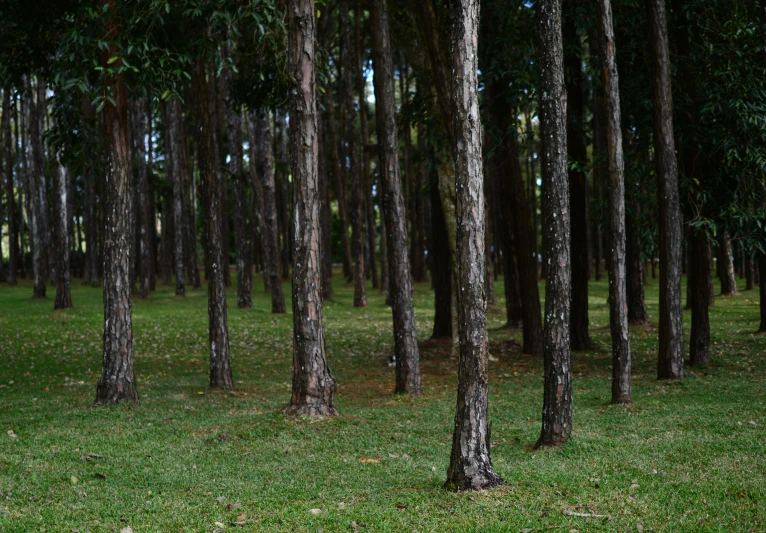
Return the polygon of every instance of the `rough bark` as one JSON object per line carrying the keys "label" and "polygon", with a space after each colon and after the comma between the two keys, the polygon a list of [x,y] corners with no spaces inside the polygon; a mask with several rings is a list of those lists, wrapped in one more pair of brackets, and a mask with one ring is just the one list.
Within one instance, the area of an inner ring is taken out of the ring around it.
{"label": "rough bark", "polygon": [[734,264],[731,237],[727,231],[723,231],[718,234],[718,255],[719,275],[721,287],[721,295],[732,295],[737,294],[737,285]]}
{"label": "rough bark", "polygon": [[48,273],[49,228],[47,212],[48,203],[44,170],[44,157],[40,116],[44,111],[41,107],[45,104],[40,98],[40,92],[36,90],[38,98],[36,103],[33,94],[33,89],[28,75],[26,79],[27,107],[27,128],[31,150],[31,156],[29,169],[30,201],[30,242],[32,249],[33,283],[34,283],[33,294],[35,298],[45,298]]}
{"label": "rough bark", "polygon": [[185,296],[184,244],[183,201],[184,182],[185,178],[181,163],[180,125],[181,121],[181,115],[180,102],[177,97],[163,102],[163,109],[165,116],[165,144],[168,157],[166,157],[166,173],[170,180],[173,188],[172,197],[174,267],[176,280],[175,287],[175,296]]}
{"label": "rough bark", "polygon": [[451,301],[453,276],[451,269],[450,253],[445,220],[443,214],[442,206],[439,196],[436,172],[433,168],[431,177],[430,190],[432,205],[431,213],[432,219],[432,241],[433,245],[431,249],[432,262],[432,281],[434,289],[434,305],[435,311],[432,338],[452,338],[453,334],[452,327],[452,310]]}
{"label": "rough bark", "polygon": [[710,246],[707,237],[703,231],[696,231],[692,237],[689,244],[693,259],[689,265],[688,282],[691,288],[690,306],[692,310],[692,321],[690,339],[690,365],[707,365],[711,363],[710,344],[709,302],[710,287],[712,283],[710,266],[711,256]]}
{"label": "rough bark", "polygon": [[268,281],[272,305],[272,313],[278,314],[286,312],[281,276],[281,265],[279,243],[279,233],[276,202],[273,153],[272,148],[272,137],[269,116],[264,110],[256,115],[254,122],[254,140],[257,144],[257,164],[258,174],[261,184],[260,206],[262,226],[262,239],[266,261],[263,268]]}
{"label": "rough bark", "polygon": [[[110,92],[115,104],[106,101],[104,108],[104,138],[106,142],[106,159],[104,184],[105,216],[103,251],[104,313],[104,323],[102,373],[97,386],[96,404],[109,404],[124,401],[139,401],[133,367],[134,361],[133,351],[132,306],[130,298],[130,230],[129,223],[132,195],[130,194],[132,179],[128,126],[128,105],[126,89],[122,77],[118,74],[107,80],[105,89]],[[119,22],[113,17],[107,21],[107,32],[113,38],[119,34]],[[116,51],[112,49],[101,54],[104,67]],[[121,59],[112,63],[115,69],[120,66]],[[109,4],[110,0],[102,0],[102,5]]]}
{"label": "rough bark", "polygon": [[659,211],[659,254],[661,277],[660,282],[658,379],[682,379],[684,374],[683,359],[682,303],[681,288],[682,240],[678,174],[673,133],[673,114],[668,36],[665,8],[665,0],[648,0],[652,72],[652,94],[654,114],[654,153],[657,179]]}
{"label": "rough bark", "polygon": [[222,176],[217,170],[217,158],[213,135],[214,127],[209,108],[208,88],[205,64],[199,59],[194,66],[192,75],[195,115],[198,130],[196,134],[200,174],[205,184],[206,196],[205,209],[208,221],[207,252],[209,259],[210,271],[206,273],[208,284],[208,307],[210,358],[210,387],[233,388],[233,383],[230,357],[224,270],[228,268],[228,263],[224,257],[224,249],[221,242],[222,234],[221,225],[225,223],[221,216],[222,187],[220,181]]}
{"label": "rough bark", "polygon": [[561,26],[561,0],[541,0],[538,4],[541,86],[541,99],[540,108],[542,141],[541,168],[543,179],[547,184],[543,200],[543,224],[548,250],[548,265],[545,306],[544,369],[544,397],[541,434],[536,446],[556,445],[565,443],[572,430],[572,380],[569,330],[571,289],[569,190],[567,176],[566,121],[567,97],[564,86],[563,49]]}
{"label": "rough bark", "polygon": [[383,209],[387,235],[389,241],[390,283],[394,329],[396,366],[396,393],[420,394],[422,389],[412,293],[412,286],[407,245],[406,218],[401,184],[394,93],[393,66],[387,4],[385,0],[373,0],[371,11],[374,78],[380,169],[384,195]]}
{"label": "rough bark", "polygon": [[72,307],[70,284],[70,274],[69,205],[71,201],[69,195],[69,173],[67,168],[59,162],[57,166],[55,180],[55,199],[54,203],[56,218],[55,225],[56,253],[57,262],[56,275],[56,294],[54,306],[54,310],[66,309]]}
{"label": "rough bark", "polygon": [[317,167],[317,119],[315,89],[315,45],[316,25],[314,0],[289,0],[288,5],[288,66],[293,85],[290,91],[290,140],[295,214],[294,219],[293,286],[292,290],[294,347],[293,362],[292,397],[288,412],[296,415],[327,416],[337,415],[333,402],[336,384],[326,360],[320,291],[320,261],[318,176]]}
{"label": "rough bark", "polygon": [[447,487],[459,490],[480,490],[501,484],[502,480],[494,471],[490,456],[490,426],[487,413],[488,403],[487,303],[484,288],[485,265],[484,240],[485,219],[482,168],[481,127],[477,87],[477,59],[479,16],[479,0],[462,0],[453,6],[453,86],[454,90],[453,113],[456,148],[455,155],[457,214],[458,314],[460,348],[459,353],[457,404],[450,462],[447,474]]}
{"label": "rough bark", "polygon": [[14,193],[14,171],[13,146],[11,134],[11,124],[10,117],[11,113],[10,88],[6,87],[3,92],[2,122],[0,126],[4,143],[2,148],[4,155],[5,168],[0,167],[0,177],[5,169],[5,182],[9,244],[9,267],[7,279],[7,284],[14,285],[18,282],[16,278],[19,265],[18,233]]}
{"label": "rough bark", "polygon": [[616,53],[612,14],[611,0],[599,0],[598,6],[602,80],[604,92],[604,105],[606,133],[605,137],[609,180],[609,225],[610,231],[609,278],[610,327],[612,346],[612,403],[631,403],[631,356],[628,323],[626,254],[625,199],[624,166],[619,88],[619,80],[615,57]]}

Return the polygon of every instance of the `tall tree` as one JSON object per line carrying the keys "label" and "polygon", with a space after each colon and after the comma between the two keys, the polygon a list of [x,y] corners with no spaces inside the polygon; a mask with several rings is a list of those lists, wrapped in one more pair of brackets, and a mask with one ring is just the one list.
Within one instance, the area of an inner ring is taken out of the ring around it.
{"label": "tall tree", "polygon": [[207,252],[210,268],[206,275],[208,282],[208,308],[210,359],[210,386],[218,388],[233,388],[233,383],[230,354],[224,269],[228,269],[228,260],[224,256],[224,250],[221,240],[223,233],[221,226],[225,222],[220,215],[222,198],[221,173],[217,171],[217,156],[213,137],[214,126],[209,107],[208,84],[205,63],[201,58],[195,62],[192,74],[192,81],[195,115],[198,131],[196,131],[199,170],[205,187],[205,211],[208,225],[207,238]]}
{"label": "tall tree", "polygon": [[134,374],[132,315],[132,306],[130,298],[130,234],[131,189],[132,177],[128,127],[128,99],[124,80],[119,71],[122,64],[117,51],[122,27],[113,0],[101,0],[104,9],[109,10],[105,38],[110,44],[109,48],[103,51],[101,61],[103,66],[112,65],[115,73],[104,78],[104,92],[112,97],[104,103],[104,135],[106,154],[104,189],[105,206],[104,213],[105,218],[103,247],[104,323],[102,373],[97,386],[96,404],[106,404],[124,401],[139,401]]}
{"label": "tall tree", "polygon": [[146,136],[146,100],[142,98],[135,101],[132,111],[131,116],[136,134],[135,155],[137,166],[137,176],[139,220],[137,225],[139,229],[139,262],[140,296],[143,300],[148,298],[151,290],[152,265],[152,232],[154,232],[153,216],[150,199],[151,190],[147,165],[145,140]]}
{"label": "tall tree", "polygon": [[711,357],[709,344],[710,336],[709,311],[711,286],[712,282],[710,265],[711,259],[711,250],[705,230],[696,230],[690,238],[690,254],[693,259],[689,265],[689,273],[687,281],[690,287],[690,306],[692,310],[692,320],[690,338],[690,364],[697,366],[710,365]]}
{"label": "tall tree", "polygon": [[9,244],[9,269],[7,279],[8,284],[13,285],[17,283],[16,277],[19,264],[18,234],[14,193],[14,163],[13,140],[11,134],[11,122],[10,118],[12,111],[10,96],[11,91],[8,86],[3,90],[2,119],[1,125],[3,144],[1,148],[4,155],[2,159],[5,164],[5,168],[0,167],[0,177],[5,170],[5,185],[7,209]]}
{"label": "tall tree", "polygon": [[406,218],[400,173],[394,91],[393,65],[387,6],[386,0],[373,0],[371,9],[373,61],[379,155],[379,164],[384,195],[383,210],[388,240],[388,254],[390,273],[390,292],[392,305],[396,366],[396,393],[420,394],[422,390],[417,339],[414,314],[406,229]]}
{"label": "tall tree", "polygon": [[46,283],[49,272],[48,263],[49,238],[48,207],[47,192],[44,171],[45,163],[42,142],[42,128],[45,102],[44,97],[44,84],[41,79],[37,81],[37,86],[33,88],[29,75],[26,79],[27,118],[27,131],[31,148],[31,162],[28,179],[30,196],[30,240],[32,247],[33,274],[34,286],[33,293],[35,298],[46,298]]}
{"label": "tall tree", "polygon": [[185,177],[181,162],[183,146],[180,141],[180,132],[182,119],[180,101],[177,97],[163,102],[165,119],[165,143],[167,155],[166,160],[166,171],[171,181],[173,189],[172,195],[173,237],[174,263],[176,280],[175,289],[176,296],[185,296],[184,233],[183,208],[184,183]]}
{"label": "tall tree", "polygon": [[563,46],[561,24],[561,0],[541,0],[538,4],[538,26],[540,45],[541,98],[540,106],[542,150],[541,157],[541,168],[543,180],[546,184],[543,200],[543,226],[546,237],[548,265],[545,305],[544,350],[544,397],[541,434],[536,446],[564,444],[572,431],[572,382],[569,321],[571,290],[569,189],[567,178],[566,95],[564,84]]}
{"label": "tall tree", "polygon": [[625,198],[624,169],[618,72],[615,58],[616,52],[612,16],[611,0],[599,0],[598,8],[599,24],[599,46],[604,94],[603,105],[606,134],[605,140],[608,163],[609,189],[609,226],[610,230],[609,281],[610,325],[612,345],[612,403],[631,403],[631,356],[628,323],[626,257]]}
{"label": "tall tree", "polygon": [[69,191],[69,171],[59,160],[56,171],[55,182],[56,192],[54,205],[55,204],[57,219],[55,223],[56,253],[58,264],[56,270],[56,296],[54,306],[54,310],[65,309],[72,307],[70,283],[70,251],[69,228],[70,224],[69,209],[70,198]]}
{"label": "tall tree", "polygon": [[660,301],[658,379],[683,379],[683,347],[681,281],[682,247],[681,216],[677,165],[673,132],[673,116],[668,35],[665,11],[665,0],[648,0],[649,36],[651,48],[652,78],[652,95],[654,114],[654,153],[658,192],[659,217]]}
{"label": "tall tree", "polygon": [[456,137],[455,163],[457,211],[458,302],[460,351],[458,371],[458,395],[450,463],[447,474],[447,486],[460,490],[478,490],[498,485],[503,481],[494,471],[490,456],[490,428],[487,415],[488,399],[487,304],[484,283],[485,270],[484,237],[485,223],[482,164],[481,127],[478,98],[477,60],[479,20],[479,0],[462,0],[453,6],[453,126]]}
{"label": "tall tree", "polygon": [[315,76],[316,62],[315,47],[316,33],[315,0],[288,0],[288,68],[293,85],[290,91],[290,139],[292,166],[294,217],[293,287],[292,292],[293,318],[293,361],[292,396],[288,411],[294,415],[332,416],[337,414],[333,402],[336,384],[326,360],[320,289],[320,253],[317,133],[317,124]]}
{"label": "tall tree", "polygon": [[718,259],[717,263],[719,271],[719,276],[721,287],[721,295],[730,295],[737,294],[737,290],[732,241],[731,237],[728,231],[724,230],[718,234]]}

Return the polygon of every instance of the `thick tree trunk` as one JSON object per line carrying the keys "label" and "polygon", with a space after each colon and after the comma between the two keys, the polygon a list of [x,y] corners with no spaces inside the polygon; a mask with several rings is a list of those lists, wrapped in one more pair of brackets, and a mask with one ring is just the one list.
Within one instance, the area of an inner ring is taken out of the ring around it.
{"label": "thick tree trunk", "polygon": [[721,295],[732,295],[737,294],[737,284],[734,266],[731,238],[727,231],[723,231],[718,234],[718,257],[719,273],[721,288]]}
{"label": "thick tree trunk", "polygon": [[17,283],[16,277],[19,265],[18,233],[14,193],[14,165],[10,115],[11,115],[10,88],[6,87],[3,92],[2,122],[1,126],[4,143],[2,147],[4,154],[5,169],[0,167],[0,177],[5,170],[5,184],[8,221],[9,253],[9,269],[7,279],[8,284],[13,285]]}
{"label": "thick tree trunk", "polygon": [[458,301],[460,352],[459,359],[457,404],[451,454],[446,486],[459,490],[478,490],[496,486],[504,481],[493,470],[490,454],[490,426],[487,413],[488,400],[487,304],[484,289],[485,264],[484,241],[485,218],[482,168],[481,127],[478,99],[477,58],[479,19],[479,0],[462,0],[453,6],[453,34],[452,38],[454,105],[453,109],[454,129],[457,138],[455,158],[457,211]]}
{"label": "thick tree trunk", "polygon": [[40,98],[40,91],[35,91],[39,94],[36,103],[29,75],[26,79],[27,111],[27,126],[31,149],[31,161],[29,178],[30,190],[30,222],[34,286],[33,291],[34,298],[46,298],[46,283],[49,271],[48,267],[49,241],[49,228],[47,212],[48,206],[46,185],[44,173],[45,164],[42,143],[42,136],[40,115],[45,112],[43,108],[44,102]]}
{"label": "thick tree trunk", "polygon": [[612,345],[612,403],[631,403],[631,357],[628,322],[626,254],[625,199],[624,166],[620,108],[619,81],[615,57],[616,53],[612,16],[611,0],[599,0],[598,8],[599,16],[599,33],[604,100],[606,135],[606,149],[608,164],[609,186],[609,224],[610,230],[609,283],[610,325]]}
{"label": "thick tree trunk", "polygon": [[711,256],[710,247],[705,233],[701,231],[696,231],[690,240],[690,247],[694,260],[689,263],[689,275],[687,281],[692,288],[690,303],[692,318],[692,322],[690,338],[690,365],[707,365],[711,363],[710,344],[709,299],[710,287],[712,283],[710,266]]}
{"label": "thick tree trunk", "polygon": [[252,139],[257,143],[257,161],[256,166],[261,184],[260,206],[262,226],[262,241],[264,245],[265,258],[264,271],[268,281],[272,305],[272,313],[279,314],[286,312],[281,276],[281,265],[275,188],[274,165],[272,146],[272,136],[268,112],[262,111],[257,114],[253,124],[255,134]]}
{"label": "thick tree trunk", "polygon": [[556,445],[565,443],[572,430],[572,381],[569,327],[571,288],[569,191],[567,176],[566,95],[564,84],[563,49],[561,26],[561,0],[540,0],[538,7],[540,50],[541,94],[545,95],[541,100],[540,108],[542,149],[541,164],[543,179],[547,184],[543,200],[543,224],[548,250],[549,265],[547,276],[545,307],[544,370],[544,398],[541,434],[536,446]]}
{"label": "thick tree trunk", "polygon": [[451,301],[453,276],[451,269],[450,253],[446,227],[441,203],[438,190],[438,177],[434,168],[432,171],[430,189],[432,208],[431,212],[432,218],[432,241],[433,245],[431,249],[432,265],[432,282],[434,290],[434,303],[435,311],[432,338],[452,338],[453,334],[452,327],[452,310]]}
{"label": "thick tree trunk", "polygon": [[582,60],[580,53],[581,46],[575,23],[576,2],[569,1],[564,5],[567,10],[567,22],[564,29],[566,46],[565,51],[565,71],[567,102],[567,125],[568,173],[570,193],[571,237],[570,247],[571,253],[571,274],[572,296],[570,316],[570,341],[572,350],[589,350],[592,346],[589,331],[588,303],[589,259],[587,179],[585,171],[588,159],[584,123],[586,119],[584,106]]}
{"label": "thick tree trunk", "polygon": [[337,415],[333,402],[336,384],[326,360],[320,291],[320,253],[318,176],[317,169],[317,118],[315,92],[315,0],[289,0],[288,11],[289,45],[288,49],[289,71],[293,84],[290,94],[290,141],[292,166],[293,198],[295,207],[294,230],[295,238],[293,260],[293,330],[294,340],[292,396],[288,412],[296,415],[327,416]]}
{"label": "thick tree trunk", "polygon": [[406,217],[400,175],[394,90],[392,52],[389,31],[388,12],[386,0],[373,0],[371,11],[373,59],[380,169],[384,196],[383,208],[385,223],[389,241],[390,283],[394,329],[396,366],[396,393],[420,394],[422,389],[412,293],[412,287],[407,246]]}
{"label": "thick tree trunk", "polygon": [[[114,104],[107,102],[104,107],[104,132],[106,155],[104,188],[105,210],[105,230],[103,246],[104,314],[103,355],[102,373],[97,386],[96,404],[107,404],[125,401],[138,401],[138,397],[133,367],[134,360],[133,353],[132,308],[130,297],[130,230],[129,223],[132,196],[130,192],[132,179],[128,126],[128,105],[126,88],[120,75],[116,75],[107,81],[106,88],[114,99]],[[119,34],[119,23],[116,18],[109,18],[106,31],[114,37]],[[104,66],[117,51],[113,49],[102,53],[102,62]],[[120,59],[113,63],[113,68],[119,68],[122,63]],[[102,0],[104,6],[111,0]]]}
{"label": "thick tree trunk", "polygon": [[665,11],[665,0],[648,0],[651,50],[654,121],[654,153],[657,177],[659,212],[659,244],[661,277],[660,282],[660,304],[658,373],[658,379],[683,379],[683,343],[681,285],[682,239],[678,176],[673,129],[670,63],[667,26]]}
{"label": "thick tree trunk", "polygon": [[57,166],[55,180],[56,194],[54,204],[57,219],[55,223],[56,253],[58,264],[56,270],[56,296],[54,306],[54,310],[65,309],[72,307],[70,284],[70,273],[69,206],[70,201],[69,194],[69,174],[67,168],[59,162]]}
{"label": "thick tree trunk", "polygon": [[205,209],[208,221],[207,253],[209,258],[210,271],[206,273],[208,284],[208,304],[210,359],[210,387],[233,388],[227,319],[226,288],[224,269],[228,269],[228,262],[224,257],[224,251],[221,241],[223,233],[221,226],[226,221],[221,219],[222,186],[219,182],[221,175],[216,169],[217,163],[213,133],[214,127],[209,108],[205,64],[199,59],[194,66],[192,76],[196,121],[198,129],[196,133],[200,174],[205,184],[206,198]]}

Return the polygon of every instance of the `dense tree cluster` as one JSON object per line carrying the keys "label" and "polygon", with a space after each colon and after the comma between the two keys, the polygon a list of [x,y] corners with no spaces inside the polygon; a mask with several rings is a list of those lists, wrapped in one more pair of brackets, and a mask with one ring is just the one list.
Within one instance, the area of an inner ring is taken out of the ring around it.
{"label": "dense tree cluster", "polygon": [[[564,444],[572,431],[572,351],[589,350],[588,281],[608,275],[613,367],[612,403],[631,403],[630,326],[648,323],[643,287],[648,275],[660,278],[657,378],[684,379],[682,275],[688,275],[686,305],[691,308],[690,365],[710,364],[709,314],[715,274],[725,295],[736,292],[737,274],[753,289],[766,274],[766,7],[764,0],[573,0],[342,0],[317,3],[313,0],[66,0],[41,9],[32,2],[6,0],[0,4],[0,90],[0,277],[9,284],[31,277],[34,298],[46,298],[49,284],[56,287],[55,310],[73,306],[69,285],[76,279],[104,290],[103,365],[95,402],[138,401],[134,367],[131,299],[150,299],[158,283],[175,285],[176,296],[208,285],[210,387],[232,388],[235,369],[229,344],[226,291],[236,270],[237,307],[252,308],[253,274],[261,273],[275,313],[286,313],[282,282],[291,281],[294,349],[290,414],[335,416],[332,354],[325,351],[322,301],[333,297],[331,269],[339,263],[345,282],[354,284],[354,307],[366,307],[368,285],[386,294],[391,310],[396,393],[422,394],[412,284],[430,281],[435,291],[433,337],[451,338],[459,355],[457,405],[448,486],[461,490],[502,484],[491,464],[487,366],[487,306],[495,304],[494,280],[503,279],[507,328],[523,328],[523,352],[543,357],[545,372],[540,446]],[[766,331],[766,283],[761,283],[761,331]],[[537,287],[545,279],[544,307]]]}

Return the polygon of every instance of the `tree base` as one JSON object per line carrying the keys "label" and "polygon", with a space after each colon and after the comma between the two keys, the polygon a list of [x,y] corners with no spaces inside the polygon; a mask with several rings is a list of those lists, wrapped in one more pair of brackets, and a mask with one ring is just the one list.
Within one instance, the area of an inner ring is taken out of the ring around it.
{"label": "tree base", "polygon": [[444,487],[448,490],[456,492],[472,490],[475,491],[489,489],[500,486],[506,483],[500,476],[495,473],[493,469],[490,467],[468,477],[463,473],[453,475],[453,479],[448,479],[445,483]]}
{"label": "tree base", "polygon": [[326,418],[338,416],[338,413],[336,409],[325,404],[304,405],[291,405],[285,408],[284,412],[289,415],[299,417],[305,417]]}
{"label": "tree base", "polygon": [[103,387],[99,384],[94,405],[104,406],[127,402],[130,403],[139,403],[137,391],[133,388],[125,389],[121,386],[117,387]]}
{"label": "tree base", "polygon": [[629,397],[619,396],[617,397],[612,397],[611,402],[612,405],[624,405],[631,404],[633,403],[631,398]]}
{"label": "tree base", "polygon": [[539,449],[543,447],[557,447],[562,446],[566,443],[567,439],[566,437],[555,437],[545,438],[545,439],[541,436],[535,444],[533,448],[535,449]]}

